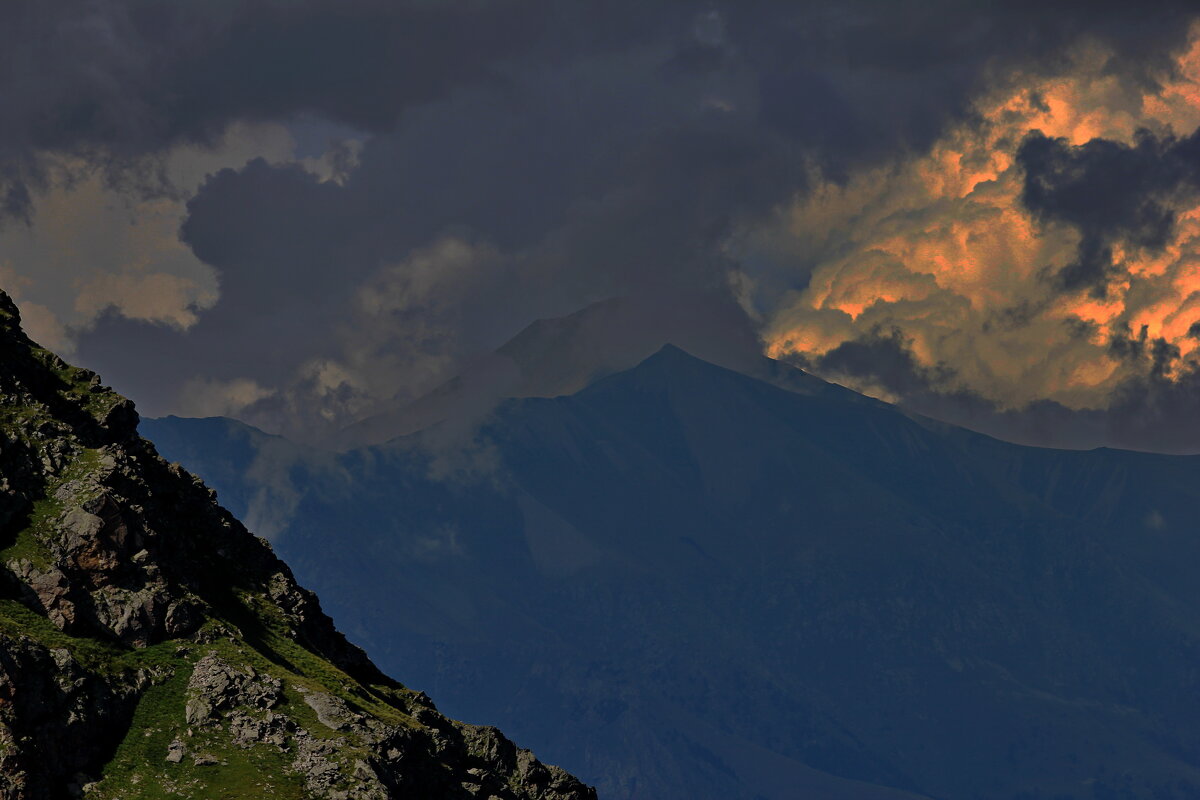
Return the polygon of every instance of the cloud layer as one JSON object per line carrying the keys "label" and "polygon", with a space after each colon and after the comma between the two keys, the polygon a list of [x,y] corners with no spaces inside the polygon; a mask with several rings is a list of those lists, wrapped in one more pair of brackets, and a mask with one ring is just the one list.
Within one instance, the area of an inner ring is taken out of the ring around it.
{"label": "cloud layer", "polygon": [[859,388],[972,424],[1064,418],[1089,431],[1108,429],[1093,416],[1152,401],[1165,415],[1187,406],[1195,346],[1192,283],[1200,61],[1189,3],[1060,5],[931,3],[635,2],[293,0],[247,3],[115,1],[50,4],[19,1],[0,10],[0,41],[13,68],[0,74],[6,116],[0,127],[0,279],[18,297],[37,335],[103,371],[152,413],[235,414],[275,431],[335,427],[428,390],[538,317],[559,316],[608,297],[683,298],[714,289],[733,293],[747,312],[729,336],[762,335],[767,350]]}

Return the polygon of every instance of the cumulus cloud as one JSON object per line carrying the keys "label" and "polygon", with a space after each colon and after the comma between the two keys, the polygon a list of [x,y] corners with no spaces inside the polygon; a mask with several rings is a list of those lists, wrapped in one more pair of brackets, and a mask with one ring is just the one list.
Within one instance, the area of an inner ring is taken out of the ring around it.
{"label": "cumulus cloud", "polygon": [[179,241],[177,231],[184,207],[167,199],[133,198],[105,185],[101,177],[91,174],[77,181],[38,190],[31,197],[31,217],[27,223],[9,226],[0,240],[0,260],[7,274],[23,279],[6,281],[14,297],[29,311],[37,334],[53,330],[52,339],[68,350],[74,349],[69,329],[85,327],[108,309],[132,318],[185,328],[195,323],[197,313],[213,304],[217,296],[216,275]]}
{"label": "cumulus cloud", "polygon": [[238,379],[227,381],[199,378],[194,378],[184,383],[179,410],[180,415],[191,417],[238,416],[248,407],[270,396],[273,392],[250,379]]}
{"label": "cumulus cloud", "polygon": [[[771,354],[793,357],[861,389],[902,401],[913,389],[897,379],[902,372],[930,391],[974,395],[999,412],[1049,400],[1072,409],[1105,408],[1145,378],[1168,378],[1197,343],[1188,333],[1197,317],[1197,233],[1195,132],[1200,120],[1200,42],[1195,35],[1156,82],[1133,81],[1109,68],[1113,54],[1094,42],[1083,41],[1053,73],[1007,75],[977,100],[973,117],[949,128],[928,150],[852,173],[843,181],[821,180],[765,223],[748,226],[730,245],[759,270],[750,274]],[[805,280],[773,304],[765,291],[794,282],[798,272]]]}
{"label": "cumulus cloud", "polygon": [[236,126],[209,146],[179,146],[142,162],[137,170],[121,179],[80,158],[58,158],[45,181],[30,193],[27,219],[9,224],[0,238],[0,279],[25,310],[33,334],[64,352],[72,352],[79,336],[106,313],[186,331],[196,323],[201,313],[215,304],[219,293],[217,273],[180,240],[179,229],[187,214],[186,201],[210,171],[228,164],[242,165],[251,156],[288,159],[295,145],[285,128],[275,125]]}

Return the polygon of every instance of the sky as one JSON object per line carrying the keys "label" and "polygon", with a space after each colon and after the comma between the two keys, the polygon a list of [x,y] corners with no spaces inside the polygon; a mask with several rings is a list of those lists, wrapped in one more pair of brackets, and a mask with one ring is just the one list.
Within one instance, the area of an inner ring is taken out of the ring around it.
{"label": "sky", "polygon": [[428,392],[538,319],[562,316],[611,298],[630,298],[673,319],[697,297],[721,296],[738,310],[711,322],[771,356],[915,411],[1030,444],[1200,452],[1200,19],[1192,3],[893,2],[536,0],[62,0],[8,0],[0,11],[0,285],[17,300],[31,335],[129,394],[146,415],[229,415],[289,435],[340,427]]}

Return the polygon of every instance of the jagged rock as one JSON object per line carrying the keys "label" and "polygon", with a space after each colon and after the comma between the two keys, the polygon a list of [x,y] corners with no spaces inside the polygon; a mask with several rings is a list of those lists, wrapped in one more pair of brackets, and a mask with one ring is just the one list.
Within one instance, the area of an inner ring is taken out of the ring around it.
{"label": "jagged rock", "polygon": [[188,698],[185,710],[185,719],[189,724],[198,725],[206,724],[216,719],[220,712],[244,708],[262,710],[271,709],[281,698],[281,683],[278,679],[257,674],[252,667],[245,670],[239,670],[211,652],[199,660],[195,666],[188,684]]}
{"label": "jagged rock", "polygon": [[297,728],[287,716],[267,711],[261,718],[237,711],[229,716],[229,730],[235,744],[241,747],[248,747],[262,743],[272,744],[281,751],[287,749],[289,740]]}
{"label": "jagged rock", "polygon": [[[12,301],[0,291],[0,551],[0,618],[28,635],[0,634],[0,800],[53,800],[68,795],[124,800],[171,783],[187,756],[207,774],[219,774],[236,748],[266,748],[285,755],[286,772],[261,776],[269,782],[299,781],[311,797],[329,800],[383,800],[400,796],[510,800],[593,800],[595,793],[558,769],[543,766],[495,732],[459,725],[440,715],[428,698],[387,678],[335,629],[314,595],[299,586],[265,541],[254,537],[215,502],[215,494],[178,465],[166,463],[136,432],[137,416],[131,403],[102,386],[93,373],[71,367],[26,339]],[[335,737],[316,736],[299,724],[285,698],[301,698]],[[118,748],[123,737],[163,736],[154,764],[128,761],[144,747]],[[18,602],[59,629],[50,642],[44,629],[2,605]],[[156,705],[152,724],[143,730],[132,725],[139,703]],[[187,669],[185,696],[155,691]],[[288,643],[289,656],[276,652],[272,636]]]}
{"label": "jagged rock", "polygon": [[302,776],[309,791],[318,796],[326,796],[343,780],[334,757],[336,749],[330,742],[309,737],[301,737],[298,743],[297,754],[292,767]]}
{"label": "jagged rock", "polygon": [[64,631],[74,629],[77,619],[75,602],[70,598],[71,584],[65,574],[59,569],[52,567],[45,571],[37,570],[27,559],[16,565],[18,576],[25,579],[26,587],[35,596],[36,604],[59,629]]}
{"label": "jagged rock", "polygon": [[177,739],[170,744],[165,760],[172,763],[180,763],[187,752],[187,746]]}
{"label": "jagged rock", "polygon": [[[105,525],[104,519],[81,508],[73,508],[64,516],[62,524],[65,536],[65,544],[68,549],[82,550],[94,548]],[[111,566],[92,563],[85,566],[95,569]]]}

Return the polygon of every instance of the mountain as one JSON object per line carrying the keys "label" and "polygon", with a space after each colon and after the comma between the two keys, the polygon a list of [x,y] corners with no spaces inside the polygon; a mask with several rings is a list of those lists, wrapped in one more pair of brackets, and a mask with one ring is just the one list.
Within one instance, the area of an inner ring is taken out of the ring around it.
{"label": "mountain", "polygon": [[[296,437],[327,449],[347,450],[379,444],[440,424],[469,428],[478,425],[503,399],[570,395],[603,377],[632,368],[669,343],[705,360],[798,393],[819,394],[838,390],[846,400],[867,399],[791,366],[762,355],[763,346],[743,309],[725,292],[675,292],[667,296],[616,297],[592,304],[566,316],[536,320],[495,351],[466,361],[456,376],[415,399],[384,401],[365,417],[335,432],[293,431]],[[1073,410],[1052,401],[1040,401],[1022,409],[1002,409],[969,394],[913,391],[903,399],[903,410],[911,414],[935,419],[1011,442],[1069,449],[1087,449],[1136,442],[1136,431],[1144,427],[1135,420],[1122,421],[1105,410]],[[1185,444],[1157,436],[1161,452],[1189,454]]]}
{"label": "mountain", "polygon": [[441,715],[426,696],[389,679],[335,629],[313,594],[301,588],[265,542],[250,535],[197,478],[165,460],[135,431],[139,420],[130,402],[101,385],[95,374],[68,365],[24,337],[15,305],[0,293],[0,621],[0,798],[16,800],[86,796],[90,798],[377,798],[408,797],[594,800],[596,794],[556,767],[547,767],[492,728],[463,725]]}
{"label": "mountain", "polygon": [[379,444],[439,423],[474,424],[503,399],[519,397],[550,397],[574,393],[599,378],[631,368],[670,342],[714,363],[769,378],[761,369],[770,361],[761,356],[761,345],[748,324],[743,310],[724,292],[680,291],[667,296],[616,297],[593,304],[563,317],[536,320],[494,352],[474,360],[456,377],[411,402],[395,404],[345,428],[334,439],[333,445],[345,449]]}
{"label": "mountain", "polygon": [[795,797],[1037,800],[1200,797],[1200,503],[1200,458],[1104,450],[1060,451],[1017,446],[917,417],[833,386],[813,391],[811,376],[793,375],[798,393],[702,361],[667,346],[634,368],[597,381],[571,396],[505,401],[470,438],[437,426],[382,446],[333,455],[298,449],[282,459],[280,442],[261,460],[253,431],[229,421],[166,419],[147,423],[162,451],[209,476],[226,497],[251,498],[266,490],[288,500],[273,542],[306,581],[319,589],[344,630],[459,716],[494,719],[613,798],[788,800]]}

